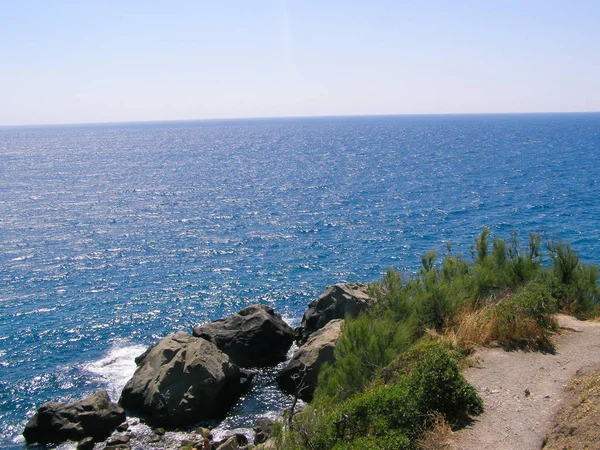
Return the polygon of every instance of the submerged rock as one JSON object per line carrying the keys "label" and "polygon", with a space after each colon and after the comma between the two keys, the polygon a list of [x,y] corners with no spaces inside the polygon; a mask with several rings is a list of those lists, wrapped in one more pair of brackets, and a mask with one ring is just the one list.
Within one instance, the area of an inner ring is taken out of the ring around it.
{"label": "submerged rock", "polygon": [[96,441],[101,441],[107,438],[126,419],[124,410],[116,404],[111,402],[106,390],[101,390],[80,401],[69,403],[48,402],[42,405],[25,427],[23,435],[28,443],[38,443],[43,444],[64,442],[68,440],[81,441],[88,437]]}
{"label": "submerged rock", "polygon": [[294,330],[269,306],[257,304],[248,307],[229,317],[195,327],[193,331],[194,336],[200,337],[213,343],[231,358],[233,362],[243,367],[260,366],[277,363],[285,360],[287,352],[292,344],[294,336]]}
{"label": "submerged rock", "polygon": [[365,283],[345,283],[328,286],[324,292],[316,299],[309,304],[308,310],[304,313],[300,327],[298,331],[300,342],[305,342],[312,333],[322,328],[330,321],[336,319],[344,319],[347,315],[351,317],[357,317],[360,312],[372,306],[375,300],[369,295],[368,290],[369,285]]}
{"label": "submerged rock", "polygon": [[318,377],[321,368],[325,363],[334,361],[335,358],[334,353],[335,345],[341,334],[344,320],[336,319],[329,322],[321,329],[310,336],[308,341],[297,350],[288,364],[277,376],[276,380],[282,390],[290,394],[296,395],[301,399],[305,401],[311,401],[317,385]]}
{"label": "submerged rock", "polygon": [[125,408],[143,417],[150,423],[156,426],[170,427],[187,426],[206,419],[221,419],[247,389],[252,377],[251,373],[241,369],[213,344],[206,340],[181,332],[169,336],[162,340],[138,358],[138,368],[123,390],[119,403]]}

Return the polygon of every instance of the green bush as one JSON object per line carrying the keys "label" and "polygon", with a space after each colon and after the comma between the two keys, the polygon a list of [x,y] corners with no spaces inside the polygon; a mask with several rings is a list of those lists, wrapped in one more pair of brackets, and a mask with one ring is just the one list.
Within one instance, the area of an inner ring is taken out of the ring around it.
{"label": "green bush", "polygon": [[337,341],[335,349],[335,363],[324,366],[319,375],[318,385],[315,396],[317,402],[321,399],[327,403],[332,399],[342,400],[359,391],[381,370],[385,367],[400,353],[409,348],[412,343],[412,332],[410,327],[401,325],[389,317],[375,318],[362,313],[357,319],[346,319],[341,337]]}
{"label": "green bush", "polygon": [[483,403],[476,391],[464,378],[460,372],[457,363],[450,353],[438,346],[433,348],[417,365],[410,377],[408,390],[415,403],[417,409],[422,416],[432,412],[442,413],[449,420],[461,418],[466,414],[479,415],[483,410]]}
{"label": "green bush", "polygon": [[552,345],[549,338],[551,333],[556,327],[552,315],[556,310],[556,302],[544,284],[531,283],[509,299],[497,305],[493,312],[495,319],[495,339],[506,348],[527,348],[545,350],[552,350]]}
{"label": "green bush", "polygon": [[361,436],[349,442],[339,442],[332,448],[335,450],[363,450],[367,449],[380,450],[416,450],[416,445],[413,440],[410,439],[399,431],[388,431],[387,433],[381,436],[373,436],[371,435]]}

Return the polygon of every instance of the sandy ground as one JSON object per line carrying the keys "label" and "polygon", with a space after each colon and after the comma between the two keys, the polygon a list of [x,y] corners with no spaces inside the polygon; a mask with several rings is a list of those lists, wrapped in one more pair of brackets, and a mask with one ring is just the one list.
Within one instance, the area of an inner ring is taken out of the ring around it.
{"label": "sandy ground", "polygon": [[467,380],[476,387],[484,402],[485,411],[469,426],[452,434],[450,448],[457,450],[540,450],[548,432],[553,427],[556,414],[568,396],[565,388],[569,380],[575,376],[578,369],[600,362],[600,322],[583,322],[569,316],[558,315],[558,319],[561,329],[561,334],[555,337],[556,354],[517,351],[507,352],[499,348],[483,348],[475,351],[476,367],[463,371]]}

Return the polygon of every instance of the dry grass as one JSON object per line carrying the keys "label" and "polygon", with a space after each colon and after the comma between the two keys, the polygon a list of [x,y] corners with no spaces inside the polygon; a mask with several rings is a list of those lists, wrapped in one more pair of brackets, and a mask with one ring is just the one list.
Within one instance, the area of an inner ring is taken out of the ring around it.
{"label": "dry grass", "polygon": [[445,333],[446,338],[460,347],[469,350],[476,346],[486,346],[497,344],[507,349],[513,349],[518,348],[551,351],[553,347],[550,338],[550,331],[541,326],[533,319],[517,309],[509,311],[500,304],[479,309],[467,308],[459,311],[453,319],[453,324],[447,327]]}
{"label": "dry grass", "polygon": [[452,342],[460,347],[467,349],[471,349],[475,346],[480,345],[489,345],[494,339],[494,333],[495,325],[492,312],[493,307],[487,307],[477,310],[470,308],[466,308],[458,312],[453,321],[454,325],[447,328],[446,337]]}
{"label": "dry grass", "polygon": [[450,449],[452,444],[452,428],[443,415],[437,412],[431,414],[428,418],[425,429],[417,443],[419,450],[429,450]]}
{"label": "dry grass", "polygon": [[600,429],[598,425],[598,418],[600,414],[600,369],[596,366],[591,374],[587,374],[571,380],[568,385],[569,398],[556,417],[556,424],[546,438],[543,449],[550,450],[597,448],[600,441]]}

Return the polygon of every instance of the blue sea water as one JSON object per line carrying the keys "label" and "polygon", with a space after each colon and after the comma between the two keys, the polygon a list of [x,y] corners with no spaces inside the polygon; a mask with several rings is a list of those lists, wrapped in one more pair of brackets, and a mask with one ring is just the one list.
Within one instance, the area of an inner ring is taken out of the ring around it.
{"label": "blue sea water", "polygon": [[[408,274],[418,270],[422,253],[452,242],[454,250],[469,257],[469,246],[484,224],[492,228],[494,235],[507,237],[515,230],[525,238],[531,230],[571,241],[585,261],[600,263],[600,114],[548,114],[530,115],[414,116],[219,121],[0,128],[0,448],[23,448],[20,434],[26,421],[43,401],[77,399],[106,387],[114,400],[134,368],[133,357],[167,334],[227,315],[255,302],[270,304],[293,325],[297,325],[307,303],[333,282],[378,280],[389,266]],[[248,426],[262,411],[277,411],[286,401],[265,374],[260,374],[251,393],[226,422],[229,427]]]}

